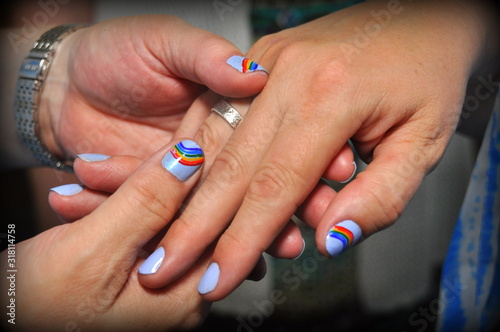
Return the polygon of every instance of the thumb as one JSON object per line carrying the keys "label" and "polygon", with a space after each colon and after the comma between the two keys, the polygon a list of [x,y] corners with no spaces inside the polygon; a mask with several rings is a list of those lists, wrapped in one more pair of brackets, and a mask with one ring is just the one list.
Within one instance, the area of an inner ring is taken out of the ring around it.
{"label": "thumb", "polygon": [[164,54],[165,65],[175,74],[185,79],[202,84],[215,92],[224,96],[238,98],[256,95],[263,89],[268,77],[267,71],[259,64],[243,56],[241,51],[233,44],[224,38],[207,31],[197,28],[178,18],[168,17],[168,19],[175,20],[175,24],[170,24],[162,48],[158,54]]}
{"label": "thumb", "polygon": [[333,197],[318,225],[316,237],[316,242],[320,251],[331,256],[336,256],[361,240],[393,224],[401,214],[421,183],[427,172],[434,166],[441,154],[432,148],[421,146],[406,140],[397,142],[393,140],[380,144],[373,160],[363,172],[359,173],[357,177]]}

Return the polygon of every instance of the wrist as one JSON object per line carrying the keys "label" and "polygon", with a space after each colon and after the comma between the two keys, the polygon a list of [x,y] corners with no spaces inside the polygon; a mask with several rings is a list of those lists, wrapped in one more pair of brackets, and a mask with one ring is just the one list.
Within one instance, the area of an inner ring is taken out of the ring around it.
{"label": "wrist", "polygon": [[53,144],[55,136],[50,128],[51,119],[48,115],[50,108],[46,102],[43,103],[42,117],[40,122],[40,107],[47,77],[56,54],[57,49],[64,39],[83,26],[76,25],[62,25],[49,30],[43,34],[33,46],[27,57],[23,61],[16,86],[16,93],[15,104],[17,129],[20,138],[41,164],[63,170],[72,171],[72,159],[59,159],[48,150],[42,139],[41,128],[41,123],[46,132],[43,137],[49,142],[53,150],[58,148]]}
{"label": "wrist", "polygon": [[67,96],[70,82],[70,74],[69,69],[71,53],[76,35],[82,31],[77,31],[64,39],[59,45],[51,64],[50,70],[45,80],[43,89],[41,93],[38,115],[40,139],[44,144],[49,152],[55,156],[58,160],[66,160],[68,154],[59,138],[59,129],[61,125],[61,115],[64,108],[65,97]]}

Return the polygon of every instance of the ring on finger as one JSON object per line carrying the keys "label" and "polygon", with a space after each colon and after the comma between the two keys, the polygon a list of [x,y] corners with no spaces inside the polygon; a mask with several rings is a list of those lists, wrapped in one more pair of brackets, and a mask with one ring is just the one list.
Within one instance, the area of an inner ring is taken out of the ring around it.
{"label": "ring on finger", "polygon": [[237,110],[230,104],[229,104],[226,100],[222,99],[214,105],[211,109],[212,112],[216,112],[219,115],[234,129],[236,129],[240,122],[241,122],[243,118]]}

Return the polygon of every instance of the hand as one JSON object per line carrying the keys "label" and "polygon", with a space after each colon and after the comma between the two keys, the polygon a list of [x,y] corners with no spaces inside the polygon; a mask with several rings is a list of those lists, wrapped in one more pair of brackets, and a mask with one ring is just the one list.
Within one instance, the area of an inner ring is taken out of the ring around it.
{"label": "hand", "polygon": [[78,31],[66,38],[58,49],[43,90],[40,111],[40,120],[42,139],[53,153],[63,159],[67,156],[73,157],[77,154],[89,152],[109,154],[126,154],[146,158],[172,138],[187,109],[198,95],[206,89],[205,85],[217,92],[228,96],[241,97],[254,95],[261,90],[267,79],[265,71],[258,70],[252,73],[241,73],[226,63],[226,59],[241,53],[232,43],[209,32],[196,28],[173,16],[160,16],[148,15],[122,18],[106,21]]}
{"label": "hand", "polygon": [[[143,262],[145,253],[142,247],[164,228],[166,220],[173,218],[179,206],[201,174],[197,169],[203,159],[202,154],[197,155],[198,166],[179,170],[179,164],[172,163],[170,151],[173,143],[159,151],[137,169],[117,191],[91,213],[78,221],[58,226],[16,245],[16,260],[18,272],[16,276],[16,327],[22,330],[36,329],[45,331],[66,330],[93,330],[146,331],[193,327],[201,323],[208,311],[209,304],[203,301],[196,290],[196,285],[207,266],[207,255],[203,256],[187,274],[166,289],[147,290],[138,283],[136,270]],[[51,194],[51,200],[69,198],[68,187],[57,187]],[[184,145],[193,150],[195,146],[189,141],[183,140]],[[79,158],[74,162],[77,169],[83,161]],[[179,182],[179,173],[188,178]],[[7,297],[2,295],[2,306]],[[8,279],[2,278],[3,287]],[[2,257],[2,262],[7,262],[7,257]],[[7,256],[6,250],[1,256]]]}
{"label": "hand", "polygon": [[[75,164],[75,173],[86,187],[79,193],[68,197],[59,195],[51,195],[49,201],[53,209],[63,221],[70,222],[80,219],[90,213],[100,205],[125,182],[128,177],[143,163],[142,159],[130,156],[115,156],[111,157],[102,155],[80,155]],[[211,115],[210,106],[221,98],[211,92],[207,92],[198,98],[189,109],[176,135],[177,137],[195,136],[195,140],[208,152],[205,157],[204,167],[200,180],[194,188],[190,196],[199,188],[208,174],[217,154],[221,150],[233,131],[224,120],[215,114]],[[302,253],[304,244],[299,230],[294,223],[290,221],[266,252],[278,258],[294,258]],[[331,174],[328,178],[344,180],[351,176],[353,172],[353,154],[347,144],[345,149],[334,159],[329,169]],[[166,251],[177,251],[192,245],[189,238],[174,239],[171,244],[160,240],[163,234],[158,234],[156,242],[149,242],[148,249],[153,252],[156,246],[162,245]],[[160,269],[154,276],[140,276],[146,285],[162,285],[172,280],[166,280],[164,276],[168,276],[169,270]],[[234,100],[230,102],[244,115],[250,104],[250,100]],[[256,280],[263,276],[262,269],[263,261],[262,259],[255,270],[250,274],[249,279]],[[191,132],[192,122],[196,122],[200,119],[206,119],[197,133]],[[189,202],[189,197],[182,204],[179,214]]]}
{"label": "hand", "polygon": [[[212,259],[212,264],[202,280],[200,290],[208,300],[220,300],[240,283],[299,206],[303,220],[317,229],[316,243],[323,254],[336,255],[354,243],[392,224],[402,212],[424,177],[439,160],[457,124],[468,79],[486,53],[483,41],[490,21],[480,4],[468,2],[431,2],[405,3],[396,8],[387,8],[387,1],[371,1],[333,14],[296,28],[265,37],[254,45],[247,55],[268,69],[270,77],[263,91],[256,97],[241,123],[217,157],[208,176],[178,220],[174,222],[162,242],[168,247],[178,239],[190,239],[190,246],[181,247],[177,243],[158,271],[164,280],[171,281],[196,260],[210,243],[220,234]],[[337,194],[318,183],[334,157],[351,137],[361,157],[371,162],[364,172]],[[370,30],[372,35],[362,44],[357,41],[356,31],[360,29]],[[155,276],[148,275],[141,280],[149,286],[161,286]]]}

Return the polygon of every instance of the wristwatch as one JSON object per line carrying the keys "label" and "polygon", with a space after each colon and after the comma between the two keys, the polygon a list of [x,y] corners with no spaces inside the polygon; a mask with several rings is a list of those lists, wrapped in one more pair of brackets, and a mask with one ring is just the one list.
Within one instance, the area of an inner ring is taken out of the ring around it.
{"label": "wristwatch", "polygon": [[69,172],[73,172],[72,165],[73,161],[69,158],[66,160],[59,160],[50,152],[40,138],[40,131],[38,117],[38,109],[43,85],[47,75],[56,50],[62,40],[70,34],[81,28],[86,27],[86,25],[71,24],[58,26],[44,33],[34,44],[28,55],[24,60],[19,71],[19,76],[16,87],[15,103],[14,107],[16,116],[16,123],[18,135],[22,142],[42,165],[49,166],[61,170]]}

